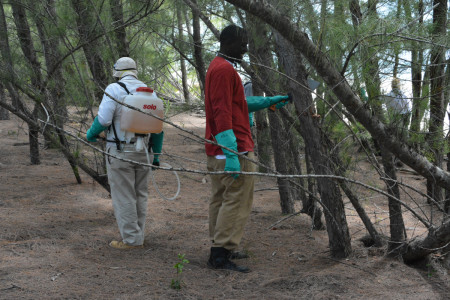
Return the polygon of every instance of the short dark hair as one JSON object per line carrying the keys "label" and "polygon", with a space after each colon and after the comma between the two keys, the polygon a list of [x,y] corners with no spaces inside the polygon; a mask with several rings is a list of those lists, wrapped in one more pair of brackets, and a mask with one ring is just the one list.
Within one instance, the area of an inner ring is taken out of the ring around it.
{"label": "short dark hair", "polygon": [[220,43],[229,43],[227,42],[233,41],[239,38],[246,36],[246,32],[245,29],[233,24],[231,24],[224,28],[221,33],[219,39]]}

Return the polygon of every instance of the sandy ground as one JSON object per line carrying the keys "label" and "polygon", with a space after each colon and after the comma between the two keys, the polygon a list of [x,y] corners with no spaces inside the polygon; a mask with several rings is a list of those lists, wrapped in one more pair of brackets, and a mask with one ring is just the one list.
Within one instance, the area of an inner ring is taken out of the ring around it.
{"label": "sandy ground", "polygon": [[[347,260],[330,259],[326,232],[312,231],[309,216],[297,215],[271,229],[267,228],[284,217],[280,212],[278,191],[260,189],[275,186],[275,180],[268,178],[257,178],[254,205],[241,247],[250,253],[250,258],[237,262],[251,267],[252,272],[247,274],[225,271],[209,270],[206,265],[210,245],[207,232],[209,185],[208,178],[200,174],[180,173],[181,187],[180,197],[173,201],[162,200],[149,182],[149,201],[145,248],[131,251],[121,251],[110,248],[108,242],[119,237],[109,194],[82,172],[83,184],[77,184],[68,163],[57,150],[42,150],[42,165],[35,166],[29,165],[26,126],[15,119],[0,123],[0,299],[425,299],[448,299],[449,280],[442,270],[416,269],[397,261],[380,256],[380,251],[364,248],[357,238],[366,234],[354,211],[346,201],[349,225],[353,238],[354,253]],[[204,148],[185,133],[166,125],[165,151],[173,157],[164,157],[170,164],[201,170],[206,170]],[[364,203],[373,220],[378,222],[378,229],[387,234],[385,198],[372,194]],[[204,117],[197,115],[178,115],[171,120],[186,129],[203,134]],[[175,191],[176,183],[172,173],[157,170],[156,175],[162,192],[168,195]],[[180,291],[171,288],[171,281],[177,278],[175,266],[179,253],[191,262],[184,266],[181,279],[184,283]],[[409,237],[414,236],[424,231],[416,221],[406,214]],[[424,190],[424,181],[407,172],[399,175],[406,181]],[[377,180],[359,176],[369,183],[384,187]],[[418,203],[424,203],[423,199],[417,198]]]}

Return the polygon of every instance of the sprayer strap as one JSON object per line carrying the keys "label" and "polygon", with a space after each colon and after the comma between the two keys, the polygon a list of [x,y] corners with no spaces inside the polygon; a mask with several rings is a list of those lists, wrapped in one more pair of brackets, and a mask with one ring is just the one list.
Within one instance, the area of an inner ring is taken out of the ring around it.
{"label": "sprayer strap", "polygon": [[131,94],[124,83],[119,81],[116,83],[118,84],[128,93],[126,94]]}
{"label": "sprayer strap", "polygon": [[[114,119],[111,125],[114,133],[115,138],[114,139],[115,144],[116,142],[117,150],[121,151],[120,150],[120,144],[123,143],[119,140],[114,123]],[[123,82],[118,81],[117,84],[118,84],[128,93],[126,94],[130,94],[129,90]]]}

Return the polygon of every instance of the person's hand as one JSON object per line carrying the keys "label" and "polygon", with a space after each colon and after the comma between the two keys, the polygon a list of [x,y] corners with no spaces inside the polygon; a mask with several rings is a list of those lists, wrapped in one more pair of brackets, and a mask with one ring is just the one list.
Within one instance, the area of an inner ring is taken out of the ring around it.
{"label": "person's hand", "polygon": [[279,109],[286,105],[291,98],[291,96],[289,95],[276,95],[278,96],[269,97],[271,105],[269,108],[270,110],[274,111],[277,109]]}
{"label": "person's hand", "polygon": [[[153,160],[152,165],[155,166],[159,167],[160,165],[160,163],[158,155],[155,155]],[[152,170],[156,170],[158,168],[152,167]]]}
{"label": "person's hand", "polygon": [[[151,133],[149,141],[149,147],[147,148],[151,149],[153,153],[158,153],[158,154],[154,154],[154,157],[152,165],[160,167],[159,159],[159,153],[161,153],[163,144],[164,135],[164,131],[160,132],[162,133]],[[153,171],[157,168],[152,167]]]}
{"label": "person's hand", "polygon": [[91,127],[87,132],[86,137],[87,141],[92,142],[97,142],[97,138],[98,134],[96,135],[94,135],[93,130],[92,132]]}
{"label": "person's hand", "polygon": [[94,120],[93,124],[91,126],[87,132],[86,137],[86,139],[90,142],[97,142],[97,138],[100,133],[107,129],[107,127],[102,126],[98,120],[98,115]]}

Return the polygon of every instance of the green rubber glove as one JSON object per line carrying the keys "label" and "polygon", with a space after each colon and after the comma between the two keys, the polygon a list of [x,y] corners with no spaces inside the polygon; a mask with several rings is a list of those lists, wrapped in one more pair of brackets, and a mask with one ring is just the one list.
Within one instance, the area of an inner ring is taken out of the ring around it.
{"label": "green rubber glove", "polygon": [[[235,135],[232,129],[230,129],[217,134],[215,137],[218,143],[237,152],[237,144]],[[227,150],[223,148],[222,149],[226,157],[225,167],[224,171],[240,171],[240,165],[238,155]],[[239,174],[230,174],[235,179],[239,177]]]}
{"label": "green rubber glove", "polygon": [[102,126],[98,120],[98,116],[96,116],[93,123],[90,128],[87,132],[86,137],[89,142],[97,142],[97,138],[99,134],[108,128],[109,127],[106,127]]}
{"label": "green rubber glove", "polygon": [[[162,133],[151,133],[150,138],[149,144],[149,148],[151,148],[153,153],[161,153],[163,144],[164,135],[164,131],[160,132]],[[159,166],[160,164],[159,158],[159,154],[154,154],[154,156],[152,164],[156,166]]]}
{"label": "green rubber glove", "polygon": [[276,96],[270,97],[256,96],[252,96],[246,97],[249,112],[254,112],[262,109],[267,108],[275,104],[282,103],[281,101],[285,100],[285,101],[281,107],[288,103],[286,102],[291,99],[289,95],[278,95]]}

